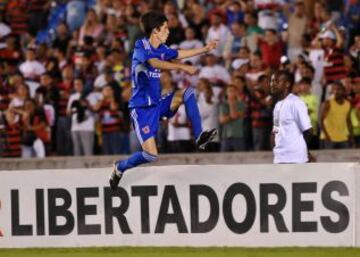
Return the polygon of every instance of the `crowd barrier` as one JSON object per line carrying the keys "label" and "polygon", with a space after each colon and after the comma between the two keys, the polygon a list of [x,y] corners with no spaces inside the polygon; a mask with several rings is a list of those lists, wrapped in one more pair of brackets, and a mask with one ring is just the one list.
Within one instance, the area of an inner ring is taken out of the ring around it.
{"label": "crowd barrier", "polygon": [[[160,154],[158,162],[150,164],[153,165],[190,165],[225,164],[268,164],[273,162],[273,155],[271,151],[265,151],[263,152],[244,152],[222,153],[199,153],[177,154]],[[111,166],[114,160],[125,158],[125,156],[89,156],[85,157],[48,157],[44,159],[25,159],[21,158],[15,159],[1,159],[0,164],[0,170],[23,170],[46,169],[63,169],[86,168],[101,168]],[[312,151],[319,162],[360,162],[360,150],[351,149],[349,150],[326,150]]]}
{"label": "crowd barrier", "polygon": [[211,246],[264,247],[297,246],[360,247],[360,166],[355,163],[316,163],[303,165],[272,165],[267,164],[245,165],[188,165],[143,167],[126,172],[117,191],[111,191],[108,185],[109,168],[18,171],[0,171],[0,248],[46,247],[135,246],[181,246],[206,247]]}

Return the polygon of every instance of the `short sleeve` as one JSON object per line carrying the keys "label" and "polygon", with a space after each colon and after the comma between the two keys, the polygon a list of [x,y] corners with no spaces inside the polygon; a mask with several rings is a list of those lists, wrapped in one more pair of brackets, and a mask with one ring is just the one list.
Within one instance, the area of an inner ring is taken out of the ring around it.
{"label": "short sleeve", "polygon": [[[137,60],[141,63],[144,63],[148,61],[149,59],[156,58],[156,57],[153,53],[152,55],[152,51],[145,49],[144,43],[142,40],[138,40],[135,45],[134,54],[133,53],[133,58]],[[150,47],[149,45],[148,47]]]}
{"label": "short sleeve", "polygon": [[311,122],[307,106],[306,105],[303,101],[298,101],[294,106],[294,110],[297,123],[301,131],[303,132],[311,128],[312,128]]}
{"label": "short sleeve", "polygon": [[163,44],[162,46],[161,44],[161,49],[160,60],[166,61],[176,59],[178,56],[178,50],[174,49],[171,48]]}

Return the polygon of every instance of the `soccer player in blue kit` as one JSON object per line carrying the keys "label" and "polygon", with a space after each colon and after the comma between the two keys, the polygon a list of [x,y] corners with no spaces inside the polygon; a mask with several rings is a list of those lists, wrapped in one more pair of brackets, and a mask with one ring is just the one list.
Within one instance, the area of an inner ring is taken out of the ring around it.
{"label": "soccer player in blue kit", "polygon": [[201,149],[205,149],[206,145],[215,137],[217,130],[213,129],[207,131],[203,131],[201,123],[201,118],[194,93],[194,89],[191,87],[179,90],[165,96],[161,96],[161,91],[160,76],[161,70],[171,70],[182,71],[192,75],[196,74],[197,68],[193,66],[180,63],[171,62],[171,60],[182,59],[202,54],[211,51],[217,47],[217,41],[210,42],[203,48],[184,50],[174,50],[165,45],[165,43],[169,35],[169,30],[166,16],[161,13],[155,11],[151,11],[141,16],[141,25],[146,37],[136,41],[132,61],[132,96],[129,102],[129,107],[133,126],[136,132],[137,137],[141,144],[142,150],[131,155],[128,159],[115,162],[109,181],[112,190],[116,189],[123,174],[127,170],[137,166],[155,161],[158,154],[155,139],[161,118],[170,118],[174,115],[181,104],[185,105],[186,114],[192,125],[193,135],[196,141],[196,146]]}

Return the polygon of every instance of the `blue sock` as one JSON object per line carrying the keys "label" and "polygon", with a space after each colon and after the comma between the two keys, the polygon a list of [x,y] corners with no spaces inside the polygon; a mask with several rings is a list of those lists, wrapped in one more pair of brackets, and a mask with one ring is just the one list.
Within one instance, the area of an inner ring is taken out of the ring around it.
{"label": "blue sock", "polygon": [[117,165],[117,169],[123,172],[124,172],[129,169],[139,166],[139,165],[155,161],[157,158],[157,156],[150,154],[144,151],[142,152],[137,152],[131,155],[128,159],[120,161]]}
{"label": "blue sock", "polygon": [[202,127],[201,118],[199,110],[195,96],[194,90],[191,86],[185,90],[183,98],[187,117],[188,117],[192,124],[192,128],[195,139],[197,139],[201,133],[202,131]]}

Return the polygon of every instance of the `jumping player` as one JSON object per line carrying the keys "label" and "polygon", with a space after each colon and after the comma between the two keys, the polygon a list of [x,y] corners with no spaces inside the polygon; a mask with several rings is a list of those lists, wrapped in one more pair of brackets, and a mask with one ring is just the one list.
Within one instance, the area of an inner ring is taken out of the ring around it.
{"label": "jumping player", "polygon": [[169,30],[166,16],[155,11],[151,11],[141,16],[141,25],[146,37],[140,40],[136,41],[132,61],[132,96],[129,102],[129,107],[132,121],[137,137],[141,144],[142,150],[131,155],[128,159],[115,162],[109,181],[111,189],[116,189],[123,174],[127,170],[137,166],[155,161],[158,155],[155,139],[156,134],[159,127],[159,123],[162,118],[170,118],[174,115],[181,104],[185,105],[186,112],[187,116],[191,122],[193,134],[196,140],[196,146],[203,150],[209,142],[215,137],[217,130],[213,129],[203,132],[200,115],[193,89],[191,87],[177,91],[165,96],[161,96],[160,74],[161,70],[173,70],[182,71],[192,75],[196,74],[197,70],[194,66],[171,62],[171,60],[188,58],[211,51],[217,47],[217,41],[210,42],[203,48],[184,50],[175,50],[166,46],[165,43],[169,35]]}

